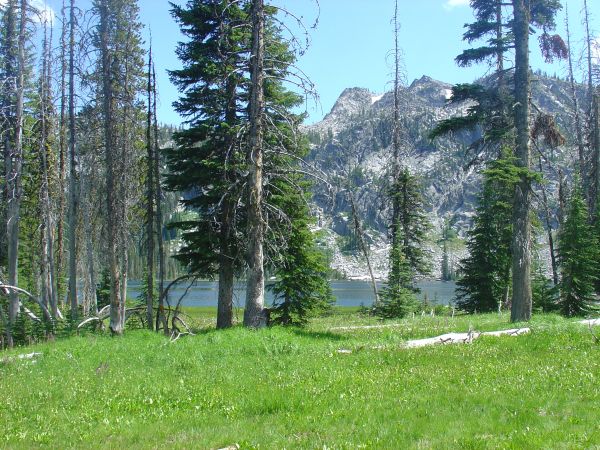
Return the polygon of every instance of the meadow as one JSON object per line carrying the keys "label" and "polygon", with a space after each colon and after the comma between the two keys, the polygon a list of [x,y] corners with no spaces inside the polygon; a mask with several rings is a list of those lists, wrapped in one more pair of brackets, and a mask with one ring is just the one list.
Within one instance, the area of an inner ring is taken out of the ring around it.
{"label": "meadow", "polygon": [[[306,329],[271,328],[255,331],[239,328],[222,331],[207,328],[173,342],[161,335],[141,330],[129,331],[121,338],[92,334],[16,349],[0,354],[0,448],[240,448],[244,449],[319,448],[482,448],[600,448],[600,349],[587,327],[555,315],[537,315],[528,325],[532,333],[517,337],[483,337],[470,343],[411,349],[401,347],[406,340],[434,336],[451,331],[512,329],[508,316],[488,315],[445,317],[420,317],[383,323],[351,309],[338,309],[332,316],[317,319]],[[198,323],[208,323],[215,311],[206,308],[186,311],[194,315]],[[40,353],[32,359],[18,359],[17,354]],[[342,328],[385,325],[380,328]]]}

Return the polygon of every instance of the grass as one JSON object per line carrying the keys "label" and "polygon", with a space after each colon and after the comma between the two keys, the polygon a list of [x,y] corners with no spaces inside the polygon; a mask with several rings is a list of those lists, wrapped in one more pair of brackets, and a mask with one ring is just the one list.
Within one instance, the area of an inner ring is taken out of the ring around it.
{"label": "grass", "polygon": [[[219,332],[211,330],[170,343],[164,337],[145,331],[131,331],[123,338],[91,335],[11,351],[0,356],[0,448],[220,448],[236,444],[243,448],[566,448],[600,448],[600,350],[586,328],[557,316],[536,316],[530,325],[533,333],[518,337],[483,337],[468,345],[440,346],[407,350],[399,346],[406,339],[429,337],[451,331],[511,329],[508,318],[491,315],[433,318],[427,317],[387,323],[393,327],[330,331],[332,327],[379,323],[347,310],[337,310],[333,316],[317,320],[306,330],[277,328],[254,331],[237,328]],[[33,351],[43,353],[35,360],[16,360],[14,355]],[[211,310],[189,310],[199,320],[208,319]],[[337,353],[341,348],[353,350],[351,354]]]}

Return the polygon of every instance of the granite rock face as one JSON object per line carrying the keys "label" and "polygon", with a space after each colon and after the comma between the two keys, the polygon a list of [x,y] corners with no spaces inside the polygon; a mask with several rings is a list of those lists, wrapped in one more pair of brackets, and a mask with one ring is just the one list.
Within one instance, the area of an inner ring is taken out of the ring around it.
{"label": "granite rock face", "polygon": [[[318,226],[321,245],[328,247],[332,255],[331,262],[334,267],[351,278],[365,278],[367,271],[361,254],[348,243],[352,234],[351,210],[346,190],[347,178],[352,179],[356,204],[366,232],[377,277],[385,278],[387,271],[389,204],[385,197],[386,174],[390,164],[392,152],[393,112],[394,97],[392,92],[379,95],[362,88],[349,88],[344,90],[330,112],[319,122],[304,128],[311,144],[310,161],[330,183],[316,182],[314,189],[314,211],[318,218]],[[428,215],[433,226],[429,248],[434,269],[434,276],[438,276],[441,265],[441,249],[436,243],[444,223],[450,222],[461,237],[471,227],[481,180],[479,170],[483,167],[467,147],[478,137],[477,132],[459,133],[432,141],[429,136],[436,123],[443,119],[463,114],[470,104],[452,105],[448,103],[452,85],[424,76],[400,90],[401,118],[402,163],[421,178]],[[542,110],[553,115],[567,137],[574,135],[565,131],[572,125],[571,104],[568,85],[564,80],[535,75],[532,85],[534,103]],[[557,149],[544,156],[552,159],[557,166],[563,165],[568,173],[568,155],[572,154],[572,142],[564,148]],[[547,184],[550,195],[557,189],[557,180],[550,174]],[[450,257],[455,262],[465,254],[457,249]]]}

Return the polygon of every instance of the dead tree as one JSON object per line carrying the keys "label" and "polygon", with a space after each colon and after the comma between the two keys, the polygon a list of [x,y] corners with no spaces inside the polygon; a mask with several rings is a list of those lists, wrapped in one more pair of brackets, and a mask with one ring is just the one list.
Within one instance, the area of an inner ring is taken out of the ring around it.
{"label": "dead tree", "polygon": [[70,167],[69,180],[69,201],[68,216],[69,228],[68,232],[69,250],[69,280],[68,295],[71,314],[71,318],[75,319],[77,315],[78,302],[77,283],[77,221],[79,205],[79,201],[76,144],[75,99],[75,29],[76,25],[75,4],[75,0],[70,0],[69,29],[69,67],[68,80],[69,90],[68,94],[69,162]]}
{"label": "dead tree", "polygon": [[264,309],[264,262],[263,245],[265,230],[262,212],[263,200],[263,137],[265,108],[264,89],[265,72],[264,65],[264,53],[265,13],[263,0],[252,0],[252,45],[250,66],[251,82],[249,116],[250,127],[248,161],[249,168],[248,183],[249,188],[248,201],[248,245],[247,260],[248,266],[246,296],[244,315],[244,326],[258,328],[266,325],[266,317]]}

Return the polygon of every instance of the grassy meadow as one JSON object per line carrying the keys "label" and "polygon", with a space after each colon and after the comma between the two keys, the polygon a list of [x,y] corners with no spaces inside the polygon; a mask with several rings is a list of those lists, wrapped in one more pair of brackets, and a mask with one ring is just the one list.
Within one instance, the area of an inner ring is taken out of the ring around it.
{"label": "grassy meadow", "polygon": [[[431,337],[451,331],[512,329],[507,316],[490,315],[445,317],[420,317],[385,323],[386,328],[342,329],[338,327],[383,324],[349,309],[339,309],[332,316],[315,320],[307,329],[274,328],[255,331],[238,328],[218,332],[209,328],[172,342],[160,335],[141,330],[129,332],[122,338],[91,334],[0,353],[0,448],[220,448],[237,445],[240,449],[324,448],[386,448],[393,449],[484,448],[600,448],[600,348],[586,327],[554,315],[536,315],[530,325],[532,334],[515,337],[483,337],[469,344],[403,349],[401,344],[408,339]],[[201,324],[208,323],[215,314],[212,309],[187,310]],[[16,355],[33,352],[42,353],[34,359],[18,359]]]}

